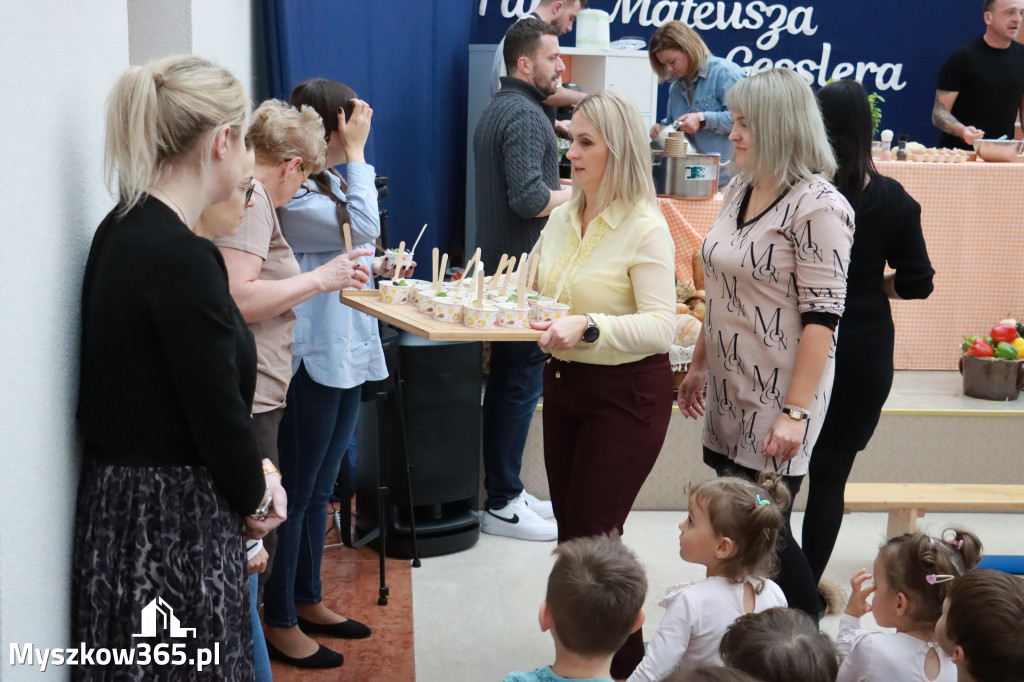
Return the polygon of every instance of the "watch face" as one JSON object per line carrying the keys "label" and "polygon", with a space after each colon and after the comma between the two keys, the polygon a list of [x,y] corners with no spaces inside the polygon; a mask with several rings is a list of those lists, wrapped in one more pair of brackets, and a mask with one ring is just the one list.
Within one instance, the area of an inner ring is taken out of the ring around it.
{"label": "watch face", "polygon": [[595,326],[586,329],[583,335],[583,340],[588,343],[593,343],[598,339],[599,335],[599,329]]}

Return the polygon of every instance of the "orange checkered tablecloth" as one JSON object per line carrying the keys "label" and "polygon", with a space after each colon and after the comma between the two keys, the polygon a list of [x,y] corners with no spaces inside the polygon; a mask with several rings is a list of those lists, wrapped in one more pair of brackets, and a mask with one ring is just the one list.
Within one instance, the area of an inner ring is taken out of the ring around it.
{"label": "orange checkered tablecloth", "polygon": [[693,252],[699,248],[704,238],[720,212],[723,198],[720,193],[710,200],[685,200],[666,197],[658,197],[659,207],[668,225],[675,244],[675,260],[677,279],[682,282],[693,283],[693,275],[691,265]]}
{"label": "orange checkered tablecloth", "polygon": [[[922,227],[935,273],[933,294],[926,301],[894,301],[892,305],[896,331],[895,368],[909,370],[956,370],[961,337],[968,334],[984,334],[995,323],[1008,315],[1024,315],[1024,164],[940,164],[890,161],[877,163],[880,172],[899,181],[922,206]],[[717,217],[721,204],[721,195],[712,200],[698,201],[659,198],[659,203],[676,244],[676,267],[679,280],[692,281],[690,258]]]}

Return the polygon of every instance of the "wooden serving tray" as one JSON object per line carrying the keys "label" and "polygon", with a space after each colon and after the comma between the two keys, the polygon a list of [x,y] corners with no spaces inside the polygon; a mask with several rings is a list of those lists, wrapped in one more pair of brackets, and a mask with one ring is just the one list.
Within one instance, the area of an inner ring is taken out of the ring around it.
{"label": "wooden serving tray", "polygon": [[410,332],[431,341],[537,341],[543,333],[539,330],[496,327],[481,329],[467,327],[461,323],[442,322],[418,311],[415,305],[386,303],[380,300],[380,292],[376,290],[341,290],[340,295],[341,303],[372,316],[400,329]]}

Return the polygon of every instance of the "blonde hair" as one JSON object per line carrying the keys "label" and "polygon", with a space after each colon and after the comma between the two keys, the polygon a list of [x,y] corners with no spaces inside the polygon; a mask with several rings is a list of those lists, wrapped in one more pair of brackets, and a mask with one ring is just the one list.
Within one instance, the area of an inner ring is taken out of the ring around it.
{"label": "blonde hair", "polygon": [[686,54],[689,61],[689,70],[684,80],[692,80],[700,70],[704,63],[710,59],[712,55],[709,48],[696,31],[681,21],[670,21],[657,29],[651,38],[648,49],[649,57],[652,68],[662,81],[668,80],[670,76],[669,69],[657,59],[657,53],[669,49],[677,49]]}
{"label": "blonde hair", "polygon": [[734,553],[722,562],[721,568],[725,575],[735,582],[743,582],[748,576],[758,580],[754,590],[760,594],[765,584],[759,579],[776,574],[779,567],[776,549],[781,531],[785,523],[785,511],[791,503],[791,495],[782,477],[762,471],[756,483],[744,478],[727,476],[715,478],[693,486],[689,491],[690,502],[706,512],[715,536],[731,538],[736,549]]}
{"label": "blonde hair", "polygon": [[[574,112],[586,118],[600,133],[609,149],[607,162],[599,190],[599,204],[596,208],[598,213],[612,203],[620,199],[632,204],[653,205],[657,202],[651,171],[650,145],[640,113],[633,101],[624,95],[613,91],[601,91],[587,96],[577,105]],[[586,197],[582,188],[574,183],[569,204],[569,211],[578,211],[581,216],[586,205]]]}
{"label": "blonde hair", "polygon": [[296,108],[281,100],[272,99],[262,102],[254,113],[250,122],[249,136],[253,143],[258,164],[279,164],[297,157],[302,159],[303,168],[311,174],[325,170],[327,145],[323,123],[318,113],[311,107],[306,105]]}
{"label": "blonde hair", "polygon": [[743,117],[752,135],[752,142],[749,156],[751,162],[738,173],[741,179],[756,186],[775,180],[773,190],[782,191],[818,173],[830,181],[836,172],[836,161],[817,102],[809,86],[800,75],[791,69],[775,68],[740,80],[726,94],[727,105],[734,118]]}
{"label": "blonde hair", "polygon": [[202,164],[206,162],[216,129],[227,125],[233,135],[239,135],[250,110],[250,103],[240,82],[228,71],[196,56],[178,55],[131,67],[120,76],[108,96],[106,105],[105,176],[108,188],[117,174],[119,213],[125,213],[138,203],[146,189],[155,184],[176,159],[202,145]]}

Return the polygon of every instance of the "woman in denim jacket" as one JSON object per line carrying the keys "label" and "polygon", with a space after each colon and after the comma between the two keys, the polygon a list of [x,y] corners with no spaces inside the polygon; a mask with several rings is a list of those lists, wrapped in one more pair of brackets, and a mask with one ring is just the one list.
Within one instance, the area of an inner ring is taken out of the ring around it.
{"label": "woman in denim jacket", "polygon": [[701,37],[690,27],[679,21],[671,21],[658,28],[651,39],[648,50],[652,67],[662,80],[673,80],[670,90],[667,116],[651,128],[651,139],[657,138],[665,126],[677,122],[677,129],[688,134],[698,153],[707,154],[718,153],[721,157],[719,187],[724,187],[731,179],[734,173],[732,165],[727,163],[733,157],[733,144],[727,139],[734,123],[726,105],[726,92],[745,75],[741,67],[729,60],[713,56]]}

